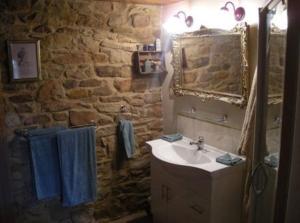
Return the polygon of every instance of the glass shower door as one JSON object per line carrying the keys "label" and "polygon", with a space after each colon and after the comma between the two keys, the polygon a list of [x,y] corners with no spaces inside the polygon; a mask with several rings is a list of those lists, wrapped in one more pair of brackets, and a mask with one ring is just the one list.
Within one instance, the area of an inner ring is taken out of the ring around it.
{"label": "glass shower door", "polygon": [[287,23],[286,6],[279,0],[273,0],[264,8],[260,12],[259,39],[258,77],[257,88],[257,100],[254,154],[252,178],[252,223],[269,223],[273,222],[274,209],[278,170],[281,138],[281,125],[283,98],[283,92],[285,68],[286,38]]}

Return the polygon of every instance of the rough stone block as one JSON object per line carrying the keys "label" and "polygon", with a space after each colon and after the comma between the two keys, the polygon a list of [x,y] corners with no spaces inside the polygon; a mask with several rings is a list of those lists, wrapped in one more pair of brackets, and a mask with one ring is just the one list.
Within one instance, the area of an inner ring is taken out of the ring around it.
{"label": "rough stone block", "polygon": [[92,54],[91,56],[94,63],[107,63],[108,61],[108,56],[106,54],[100,53],[96,53],[98,54]]}
{"label": "rough stone block", "polygon": [[31,94],[29,94],[25,93],[21,95],[17,95],[9,97],[9,100],[14,103],[21,103],[32,102],[34,99]]}
{"label": "rough stone block", "polygon": [[78,125],[82,125],[92,123],[96,123],[98,119],[97,114],[97,112],[91,111],[70,111],[69,118],[70,116],[70,124],[75,126]]}
{"label": "rough stone block", "polygon": [[25,118],[24,121],[24,125],[31,125],[36,124],[43,125],[48,124],[51,120],[48,115],[44,115],[46,114],[42,115],[37,115]]}
{"label": "rough stone block", "polygon": [[27,104],[18,104],[20,105],[16,106],[16,112],[19,113],[29,113],[33,112],[33,108]]}
{"label": "rough stone block", "polygon": [[116,89],[120,92],[126,92],[130,91],[132,86],[131,83],[131,79],[117,79],[114,81],[114,85]]}
{"label": "rough stone block", "polygon": [[55,80],[48,80],[50,81],[45,81],[38,91],[37,101],[40,102],[45,102],[53,100],[58,100],[64,97],[64,90],[60,82],[59,82]]}
{"label": "rough stone block", "polygon": [[65,101],[54,101],[56,102],[51,102],[43,103],[42,106],[42,110],[50,112],[56,112],[63,111],[67,110],[71,108],[71,104],[69,102]]}
{"label": "rough stone block", "polygon": [[119,96],[117,95],[115,96],[101,97],[100,96],[100,100],[99,98],[100,102],[105,102],[103,103],[112,102],[118,102],[123,100],[123,96]]}
{"label": "rough stone block", "polygon": [[95,73],[96,71],[97,76],[102,77],[127,77],[131,74],[131,70],[129,66],[114,66],[110,65],[112,66],[97,66],[95,69]]}
{"label": "rough stone block", "polygon": [[100,85],[103,85],[104,82],[104,84],[108,82],[107,81],[103,81],[96,79],[89,79],[87,80],[82,80],[79,85],[81,87],[96,87]]}
{"label": "rough stone block", "polygon": [[55,54],[51,57],[53,57],[53,63],[60,64],[84,64],[92,62],[92,58],[91,55],[85,53],[79,52],[75,53],[75,52],[71,53],[63,53]]}
{"label": "rough stone block", "polygon": [[133,27],[146,27],[150,25],[150,17],[149,15],[137,14],[135,15],[134,15],[132,19],[132,23]]}
{"label": "rough stone block", "polygon": [[20,118],[17,113],[12,112],[8,112],[5,117],[5,123],[8,128],[10,128],[18,126],[22,123],[21,122]]}
{"label": "rough stone block", "polygon": [[66,80],[63,84],[63,85],[66,89],[70,89],[75,88],[78,86],[78,81],[74,80]]}
{"label": "rough stone block", "polygon": [[100,86],[96,88],[92,91],[92,95],[101,96],[107,96],[111,95],[114,91],[110,85],[104,82],[102,82]]}
{"label": "rough stone block", "polygon": [[22,11],[26,10],[25,11],[30,9],[31,7],[31,1],[29,0],[6,0],[9,10],[16,11]]}
{"label": "rough stone block", "polygon": [[54,120],[59,121],[63,121],[67,120],[68,116],[68,114],[64,112],[60,112],[58,113],[53,113],[53,115],[52,115]]}
{"label": "rough stone block", "polygon": [[71,99],[76,99],[87,98],[89,95],[89,91],[87,89],[77,88],[76,89],[72,89],[67,92],[67,96]]}
{"label": "rough stone block", "polygon": [[41,25],[40,25],[34,28],[33,29],[34,32],[41,33],[51,33],[51,29],[45,24]]}

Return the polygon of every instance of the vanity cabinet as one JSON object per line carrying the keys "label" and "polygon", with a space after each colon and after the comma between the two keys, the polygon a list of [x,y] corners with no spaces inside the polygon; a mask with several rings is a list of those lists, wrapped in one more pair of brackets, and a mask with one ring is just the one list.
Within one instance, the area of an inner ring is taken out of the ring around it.
{"label": "vanity cabinet", "polygon": [[[215,177],[203,172],[199,174],[200,169],[185,166],[184,167],[161,161],[152,155],[151,162],[151,206],[153,215],[154,223],[182,223],[186,222],[191,223],[222,223],[226,222],[235,223],[240,223],[241,206],[242,180],[243,165],[227,168]],[[227,171],[231,168],[235,169],[235,171]]]}

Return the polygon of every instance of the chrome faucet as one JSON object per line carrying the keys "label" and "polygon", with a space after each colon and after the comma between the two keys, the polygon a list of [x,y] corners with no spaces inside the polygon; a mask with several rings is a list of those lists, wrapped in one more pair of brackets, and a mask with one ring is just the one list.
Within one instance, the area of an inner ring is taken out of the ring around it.
{"label": "chrome faucet", "polygon": [[199,150],[203,150],[205,148],[203,147],[204,141],[204,137],[203,136],[199,136],[198,140],[195,142],[190,142],[190,145],[196,145],[197,147],[198,152]]}

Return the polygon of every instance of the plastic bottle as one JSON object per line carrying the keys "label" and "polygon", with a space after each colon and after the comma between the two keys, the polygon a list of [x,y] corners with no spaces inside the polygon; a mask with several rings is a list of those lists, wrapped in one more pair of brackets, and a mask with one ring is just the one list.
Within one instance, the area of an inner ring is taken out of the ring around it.
{"label": "plastic bottle", "polygon": [[155,42],[156,50],[157,51],[161,51],[161,41],[158,37],[158,40],[157,38]]}

